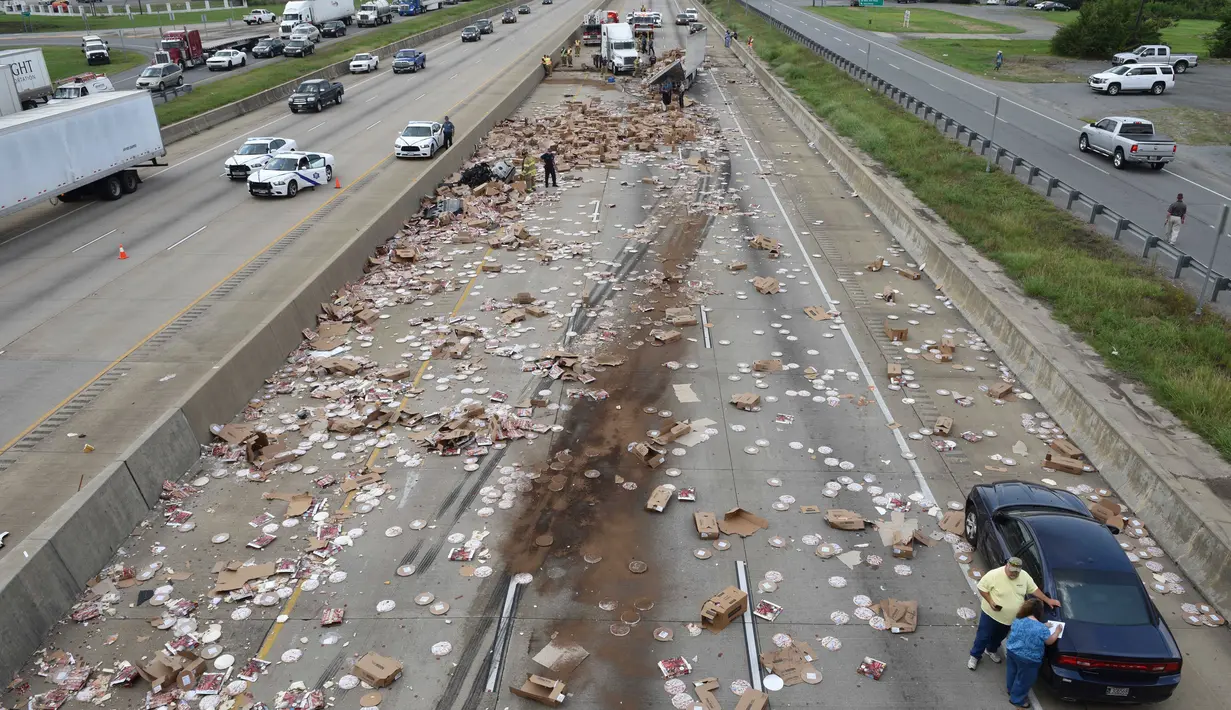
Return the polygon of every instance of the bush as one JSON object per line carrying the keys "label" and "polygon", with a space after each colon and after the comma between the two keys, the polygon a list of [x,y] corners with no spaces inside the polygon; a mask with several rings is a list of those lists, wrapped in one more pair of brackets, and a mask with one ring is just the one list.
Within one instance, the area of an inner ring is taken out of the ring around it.
{"label": "bush", "polygon": [[1107,59],[1110,55],[1143,44],[1161,44],[1161,30],[1170,24],[1170,20],[1156,15],[1143,15],[1140,30],[1137,26],[1138,0],[1089,0],[1081,7],[1077,20],[1060,28],[1052,38],[1052,53],[1061,56],[1096,59]]}
{"label": "bush", "polygon": [[1218,19],[1227,11],[1227,0],[1157,0],[1145,3],[1145,11],[1154,15],[1174,19]]}
{"label": "bush", "polygon": [[1231,11],[1228,11],[1224,16],[1220,25],[1215,31],[1205,38],[1206,45],[1208,49],[1210,56],[1216,58],[1231,58]]}

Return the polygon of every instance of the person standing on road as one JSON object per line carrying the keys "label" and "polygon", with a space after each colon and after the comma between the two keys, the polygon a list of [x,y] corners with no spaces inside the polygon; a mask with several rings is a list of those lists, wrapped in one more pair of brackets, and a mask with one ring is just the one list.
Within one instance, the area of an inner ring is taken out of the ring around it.
{"label": "person standing on road", "polygon": [[1045,622],[1044,605],[1039,599],[1030,598],[1021,606],[1012,625],[1005,646],[1007,656],[1006,673],[1006,686],[1012,704],[1025,709],[1031,707],[1028,695],[1036,679],[1043,660],[1045,646],[1054,644],[1062,632],[1063,626],[1057,625],[1053,632]]}
{"label": "person standing on road", "polygon": [[750,35],[747,41],[747,49],[750,53],[753,49],[753,45],[754,43],[752,35],[751,37]]}
{"label": "person standing on road", "polygon": [[683,112],[685,105],[685,89],[682,82],[678,88],[678,103],[680,111]]}
{"label": "person standing on road", "polygon": [[543,162],[545,171],[544,184],[545,189],[549,184],[553,187],[558,187],[558,181],[554,151],[556,146],[552,146],[549,150],[540,156]]}
{"label": "person standing on road", "polygon": [[730,30],[727,30],[724,35],[724,45],[726,48],[730,48],[731,40],[732,36]]}
{"label": "person standing on road", "polygon": [[444,143],[444,148],[447,149],[451,147],[453,141],[453,137],[455,129],[454,125],[446,114],[443,121],[442,128]]}
{"label": "person standing on road", "polygon": [[1164,225],[1167,231],[1168,244],[1175,245],[1178,239],[1181,226],[1185,223],[1187,206],[1183,201],[1183,194],[1178,194],[1176,200],[1167,209],[1167,214]]}
{"label": "person standing on road", "polygon": [[995,70],[998,71],[1000,70],[1003,62],[1003,52],[998,49],[995,59]]}
{"label": "person standing on road", "polygon": [[673,83],[669,78],[663,81],[660,88],[662,101],[665,110],[669,110],[670,106],[673,89]]}
{"label": "person standing on road", "polygon": [[982,600],[978,627],[967,664],[969,670],[975,670],[981,657],[986,653],[993,662],[1000,663],[1003,659],[999,652],[1002,643],[1008,634],[1024,599],[1029,595],[1054,608],[1060,606],[1060,602],[1046,595],[1037,585],[1028,573],[1022,570],[1022,560],[1012,556],[1005,565],[984,574],[976,587]]}

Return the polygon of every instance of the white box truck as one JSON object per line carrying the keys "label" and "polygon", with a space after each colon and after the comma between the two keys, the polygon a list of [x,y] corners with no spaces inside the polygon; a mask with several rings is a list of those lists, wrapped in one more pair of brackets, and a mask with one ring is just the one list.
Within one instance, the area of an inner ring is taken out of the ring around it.
{"label": "white box truck", "polygon": [[631,26],[627,23],[609,23],[601,25],[602,33],[601,58],[603,66],[614,73],[629,72],[634,71],[638,54]]}
{"label": "white box truck", "polygon": [[282,19],[279,29],[281,39],[288,39],[295,25],[302,23],[309,23],[315,25],[319,28],[325,21],[340,20],[348,26],[352,24],[355,8],[353,0],[292,0],[286,4],[282,14]]}
{"label": "white box truck", "polygon": [[41,48],[27,48],[25,49],[0,50],[0,62],[11,75],[14,85],[10,89],[5,81],[5,93],[16,92],[0,100],[0,115],[5,115],[10,112],[9,106],[15,104],[24,109],[31,109],[48,100],[55,91]]}
{"label": "white box truck", "polygon": [[143,91],[111,91],[0,118],[0,155],[4,156],[4,174],[21,178],[0,180],[0,217],[57,197],[66,201],[95,196],[112,201],[135,191],[141,181],[135,167],[145,163],[156,165],[156,159],[166,154],[150,93]]}
{"label": "white box truck", "polygon": [[375,27],[379,25],[392,23],[394,10],[386,0],[368,0],[361,5],[357,17],[357,24],[361,27]]}

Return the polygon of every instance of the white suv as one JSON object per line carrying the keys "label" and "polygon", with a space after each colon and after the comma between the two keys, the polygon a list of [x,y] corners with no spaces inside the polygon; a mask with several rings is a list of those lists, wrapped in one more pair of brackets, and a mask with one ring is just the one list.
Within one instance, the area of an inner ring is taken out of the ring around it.
{"label": "white suv", "polygon": [[1090,76],[1087,83],[1092,90],[1114,96],[1124,92],[1148,92],[1158,96],[1167,90],[1175,87],[1175,78],[1172,66],[1163,65],[1124,64]]}

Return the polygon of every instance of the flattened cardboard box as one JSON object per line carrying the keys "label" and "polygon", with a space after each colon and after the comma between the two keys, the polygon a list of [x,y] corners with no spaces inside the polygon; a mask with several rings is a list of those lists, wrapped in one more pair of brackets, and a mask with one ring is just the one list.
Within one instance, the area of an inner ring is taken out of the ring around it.
{"label": "flattened cardboard box", "polygon": [[780,284],[777,279],[770,277],[754,277],[753,282],[754,288],[760,293],[764,295],[771,295],[780,292]]}
{"label": "flattened cardboard box", "polygon": [[1070,441],[1066,439],[1053,439],[1049,445],[1053,450],[1066,457],[1073,459],[1079,459],[1084,455],[1082,451]]}
{"label": "flattened cardboard box", "polygon": [[1049,452],[1045,456],[1045,461],[1044,466],[1060,471],[1076,475],[1083,474],[1085,465],[1082,461],[1064,456],[1056,455]]}
{"label": "flattened cardboard box", "polygon": [[646,465],[653,469],[665,463],[665,451],[644,442],[637,442],[633,447],[632,451]]}
{"label": "flattened cardboard box", "polygon": [[721,706],[713,692],[719,688],[719,682],[717,678],[711,677],[694,682],[694,689],[699,703],[704,710],[722,710]]}
{"label": "flattened cardboard box", "polygon": [[902,601],[890,598],[874,605],[873,610],[879,610],[880,614],[885,620],[887,628],[893,633],[913,633],[917,627],[918,605],[917,601]]}
{"label": "flattened cardboard box", "polygon": [[531,674],[520,688],[510,685],[510,691],[516,695],[555,708],[564,702],[566,695],[566,684],[561,681]]}
{"label": "flattened cardboard box", "polygon": [[369,652],[355,662],[352,673],[368,684],[376,688],[389,686],[402,675],[403,665],[400,661]]}
{"label": "flattened cardboard box", "polygon": [[760,372],[776,372],[781,371],[783,367],[781,359],[767,359],[765,360],[758,360],[753,363],[753,370]]}
{"label": "flattened cardboard box", "polygon": [[694,512],[694,523],[697,531],[701,539],[718,539],[720,532],[715,513],[709,512]]}
{"label": "flattened cardboard box", "polygon": [[748,594],[734,586],[730,586],[705,601],[702,605],[700,614],[702,627],[717,633],[744,614],[748,607]]}
{"label": "flattened cardboard box", "polygon": [[750,411],[760,405],[760,396],[753,393],[742,393],[731,396],[731,403],[741,410]]}
{"label": "flattened cardboard box", "polygon": [[719,528],[723,534],[747,537],[762,529],[768,529],[768,521],[764,518],[737,507],[724,514],[723,520],[718,523]]}
{"label": "flattened cardboard box", "polygon": [[672,499],[673,488],[667,485],[660,485],[653,490],[645,506],[646,510],[657,512],[663,512]]}
{"label": "flattened cardboard box", "polygon": [[835,529],[848,530],[863,530],[868,522],[859,514],[849,510],[832,508],[825,511],[825,519],[828,524]]}
{"label": "flattened cardboard box", "polygon": [[750,688],[740,696],[737,704],[734,710],[764,710],[768,702],[768,696],[766,693]]}

